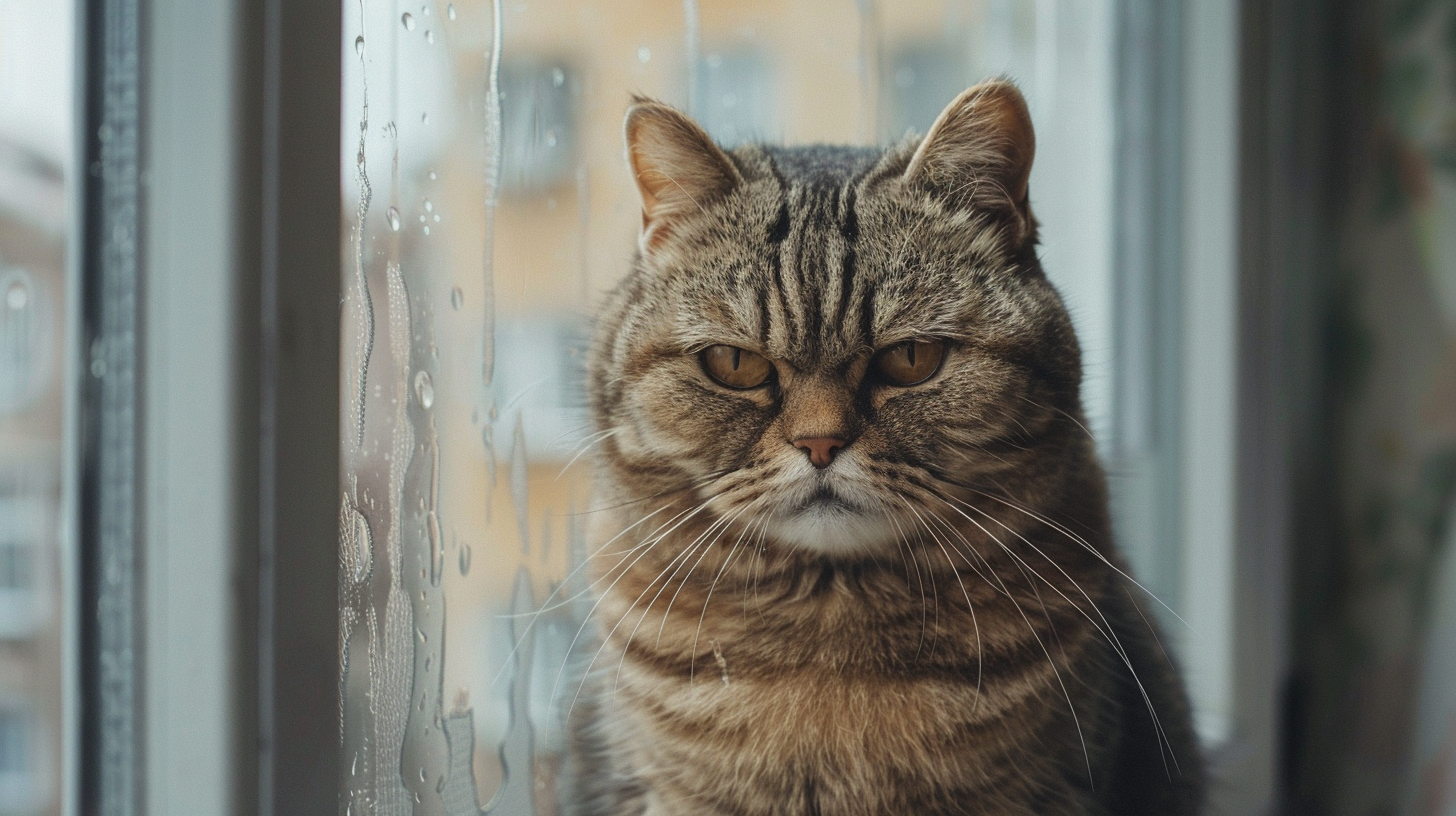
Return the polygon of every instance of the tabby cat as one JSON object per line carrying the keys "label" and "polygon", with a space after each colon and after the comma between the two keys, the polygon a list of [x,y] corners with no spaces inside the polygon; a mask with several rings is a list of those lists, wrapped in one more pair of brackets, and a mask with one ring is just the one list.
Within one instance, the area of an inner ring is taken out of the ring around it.
{"label": "tabby cat", "polygon": [[969,89],[949,105],[926,135],[888,148],[717,146],[689,117],[653,100],[635,99],[625,123],[629,162],[642,198],[642,228],[634,268],[608,299],[588,363],[601,506],[593,567],[599,638],[572,708],[567,812],[584,816],[966,814],[1194,814],[1202,801],[1202,760],[1178,674],[1160,644],[1147,596],[1128,575],[1111,537],[1104,475],[1082,418],[1080,352],[1067,311],[1039,265],[1028,187],[1035,142],[1026,103],[1010,82],[990,81]]}

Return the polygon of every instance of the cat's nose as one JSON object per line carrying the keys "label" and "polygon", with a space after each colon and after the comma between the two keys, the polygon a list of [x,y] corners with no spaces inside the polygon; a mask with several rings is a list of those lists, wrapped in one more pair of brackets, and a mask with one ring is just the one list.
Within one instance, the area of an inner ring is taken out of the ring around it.
{"label": "cat's nose", "polygon": [[827,467],[832,461],[837,451],[849,444],[846,440],[834,437],[807,437],[794,440],[790,443],[796,447],[807,452],[813,467],[821,469]]}

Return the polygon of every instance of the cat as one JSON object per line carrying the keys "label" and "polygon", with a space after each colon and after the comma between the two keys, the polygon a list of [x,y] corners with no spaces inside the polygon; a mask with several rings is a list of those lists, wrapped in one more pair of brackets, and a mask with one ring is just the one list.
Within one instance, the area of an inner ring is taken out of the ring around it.
{"label": "cat", "polygon": [[570,710],[567,812],[581,816],[967,814],[1179,816],[1200,811],[1203,764],[1179,674],[1161,646],[1147,596],[1128,574],[1111,538],[1106,483],[1080,406],[1081,355],[1067,311],[1040,266],[1028,190],[1035,140],[1026,103],[1012,82],[994,79],[963,92],[924,136],[886,148],[746,145],[723,150],[689,117],[662,103],[635,97],[625,122],[628,161],[642,199],[642,226],[634,266],[605,303],[586,364],[600,502],[592,570],[598,640]]}

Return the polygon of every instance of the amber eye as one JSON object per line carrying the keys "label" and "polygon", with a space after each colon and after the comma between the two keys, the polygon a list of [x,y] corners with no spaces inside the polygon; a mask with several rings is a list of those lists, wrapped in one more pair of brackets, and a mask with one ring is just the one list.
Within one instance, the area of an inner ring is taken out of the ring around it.
{"label": "amber eye", "polygon": [[944,357],[945,343],[940,340],[916,340],[898,344],[880,351],[874,359],[873,366],[880,376],[890,384],[903,387],[921,383],[936,373]]}
{"label": "amber eye", "polygon": [[762,385],[767,382],[773,370],[767,359],[754,352],[727,345],[715,345],[707,348],[700,353],[701,364],[706,372],[716,381],[728,387],[738,389],[749,389]]}

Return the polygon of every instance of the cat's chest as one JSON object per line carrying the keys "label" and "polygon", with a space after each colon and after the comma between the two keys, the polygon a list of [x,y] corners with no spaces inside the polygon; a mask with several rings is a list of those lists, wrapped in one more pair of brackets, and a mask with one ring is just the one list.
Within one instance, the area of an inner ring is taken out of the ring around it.
{"label": "cat's chest", "polygon": [[855,773],[854,765],[878,766],[928,760],[927,754],[963,742],[968,734],[995,728],[999,712],[1015,702],[1007,689],[994,695],[962,677],[904,679],[867,675],[847,669],[811,668],[777,674],[735,673],[731,662],[722,658],[690,680],[624,676],[617,695],[634,710],[636,725],[650,734],[649,743],[716,755],[734,765],[750,757],[753,763],[768,760],[800,767],[807,759],[832,761],[847,773]]}
{"label": "cat's chest", "polygon": [[[995,754],[1007,745],[1007,718],[992,710],[984,694],[979,704],[974,684],[876,679],[807,670],[774,678],[733,678],[730,665],[727,683],[715,672],[690,684],[628,687],[625,675],[618,699],[627,703],[636,763],[649,788],[688,802],[725,796],[735,799],[728,811],[847,813],[899,813],[890,805],[913,790],[942,791],[963,787],[979,765],[997,761]],[[782,806],[812,790],[818,805],[796,809]],[[764,802],[735,801],[746,797]]]}

